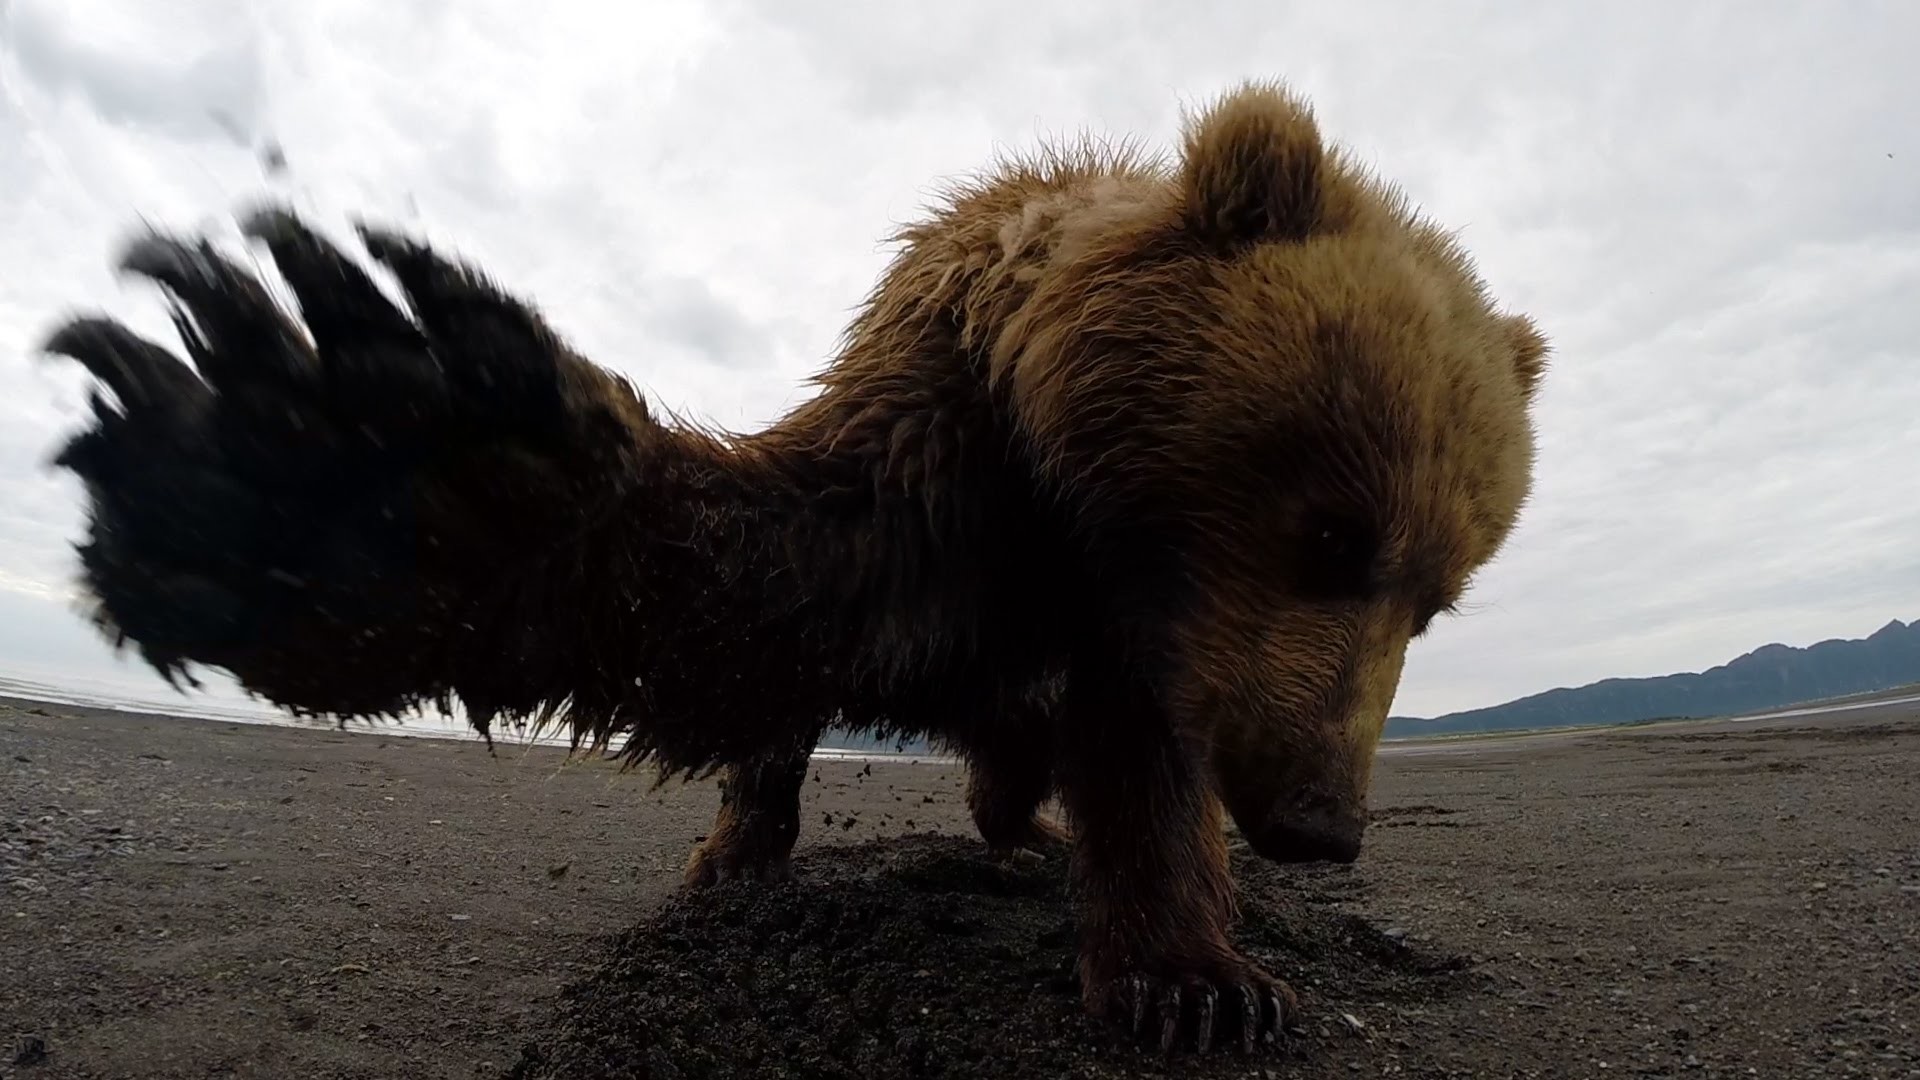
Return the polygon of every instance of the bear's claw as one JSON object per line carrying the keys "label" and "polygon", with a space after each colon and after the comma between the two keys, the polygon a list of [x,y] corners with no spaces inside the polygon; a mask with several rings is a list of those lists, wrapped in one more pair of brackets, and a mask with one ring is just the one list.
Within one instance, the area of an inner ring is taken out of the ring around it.
{"label": "bear's claw", "polygon": [[1221,997],[1238,998],[1239,1008],[1231,1022],[1237,1023],[1241,1051],[1251,1054],[1259,1044],[1278,1044],[1297,1010],[1297,998],[1287,986],[1252,973],[1221,983],[1201,978],[1164,979],[1136,972],[1116,980],[1111,987],[1113,1014],[1125,1017],[1124,1025],[1136,1041],[1152,1034],[1161,1053],[1168,1054],[1185,1042],[1202,1055],[1212,1050],[1221,1031]]}

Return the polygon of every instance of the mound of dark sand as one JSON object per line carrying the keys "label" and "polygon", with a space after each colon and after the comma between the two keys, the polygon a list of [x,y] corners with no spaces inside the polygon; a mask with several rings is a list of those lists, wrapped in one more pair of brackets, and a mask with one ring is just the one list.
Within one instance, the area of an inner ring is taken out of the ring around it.
{"label": "mound of dark sand", "polygon": [[855,846],[817,848],[796,860],[799,881],[782,885],[733,884],[672,899],[646,923],[610,937],[605,966],[563,992],[557,1014],[511,1072],[511,1080],[792,1077],[796,1080],[922,1078],[1018,1080],[1103,1080],[1168,1074],[1192,1077],[1367,1075],[1372,1029],[1354,1024],[1351,1013],[1413,1008],[1468,989],[1477,982],[1464,959],[1408,943],[1334,907],[1341,875],[1282,870],[1251,858],[1235,858],[1243,905],[1239,944],[1299,990],[1304,1010],[1286,1047],[1167,1060],[1086,1019],[1080,1009],[1064,856],[1028,863],[995,863],[975,841],[921,835]]}

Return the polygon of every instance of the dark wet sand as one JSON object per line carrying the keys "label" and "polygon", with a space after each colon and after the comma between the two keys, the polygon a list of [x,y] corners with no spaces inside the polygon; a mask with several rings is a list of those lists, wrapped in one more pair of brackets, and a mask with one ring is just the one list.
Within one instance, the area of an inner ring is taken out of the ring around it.
{"label": "dark wet sand", "polygon": [[[667,896],[716,802],[711,784],[651,790],[649,777],[550,750],[443,740],[161,718],[20,702],[0,706],[0,1077],[499,1077],[549,1014],[560,986],[597,970],[603,934],[642,920]],[[1368,850],[1356,867],[1313,872],[1328,900],[1380,927],[1478,961],[1475,988],[1421,1004],[1350,1004],[1361,1030],[1324,1015],[1307,1017],[1312,1059],[1276,1068],[1275,1076],[1920,1076],[1920,709],[1885,705],[1817,716],[1502,740],[1464,752],[1388,754],[1381,760]],[[967,836],[957,768],[934,764],[822,762],[806,792],[804,845],[845,845],[916,830]]]}

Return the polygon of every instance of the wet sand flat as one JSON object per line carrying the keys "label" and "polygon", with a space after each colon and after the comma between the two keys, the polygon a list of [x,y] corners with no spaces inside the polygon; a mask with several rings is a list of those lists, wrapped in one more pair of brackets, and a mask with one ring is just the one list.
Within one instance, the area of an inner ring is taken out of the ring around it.
{"label": "wet sand flat", "polygon": [[[12,701],[0,709],[0,1077],[502,1077],[541,1036],[562,987],[601,972],[609,935],[657,912],[717,803],[711,783],[652,789],[651,777],[546,749],[367,733],[164,718]],[[1356,866],[1289,871],[1316,899],[1392,936],[1471,960],[1473,981],[1427,998],[1374,1002],[1321,995],[1348,1016],[1309,1011],[1297,1059],[1208,1069],[1212,1076],[1509,1076],[1920,1076],[1920,709],[1904,705],[1741,724],[1718,723],[1500,740],[1466,753],[1394,753],[1381,758],[1367,852]],[[805,793],[803,852],[928,831],[967,838],[960,771],[950,765],[822,761]]]}

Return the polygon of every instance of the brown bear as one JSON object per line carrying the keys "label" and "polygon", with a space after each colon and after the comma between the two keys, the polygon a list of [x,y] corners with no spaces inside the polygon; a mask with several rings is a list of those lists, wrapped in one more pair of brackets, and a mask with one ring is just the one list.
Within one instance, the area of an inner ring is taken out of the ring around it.
{"label": "brown bear", "polygon": [[[1408,647],[1504,543],[1531,485],[1534,399],[1547,344],[1526,318],[1499,312],[1459,246],[1322,139],[1308,108],[1280,86],[1246,83],[1191,118],[1175,161],[1085,141],[1005,163],[913,226],[807,402],[762,432],[729,436],[658,418],[625,382],[577,355],[542,319],[480,274],[396,234],[361,226],[361,241],[405,296],[404,312],[348,257],[280,209],[246,218],[296,297],[297,317],[209,244],[150,234],[129,247],[123,266],[164,286],[191,366],[106,317],[75,318],[47,346],[80,361],[114,393],[57,459],[86,481],[91,515],[80,561],[98,625],[172,679],[214,665],[269,700],[299,712],[370,718],[459,701],[483,735],[498,721],[569,724],[575,739],[680,776],[724,770],[721,820],[687,867],[688,882],[785,876],[807,755],[827,725],[926,735],[965,755],[974,820],[993,848],[1069,842],[1083,929],[1079,967],[1087,1007],[1172,1046],[1272,1039],[1296,1006],[1285,985],[1234,950],[1224,816],[1268,859],[1353,860],[1361,845],[1371,761]],[[1069,829],[1035,815],[1056,794]]]}

